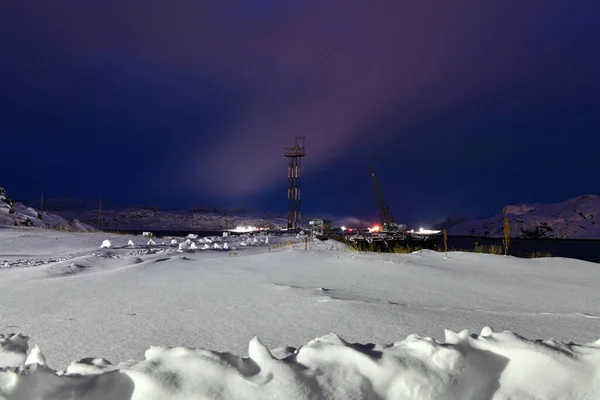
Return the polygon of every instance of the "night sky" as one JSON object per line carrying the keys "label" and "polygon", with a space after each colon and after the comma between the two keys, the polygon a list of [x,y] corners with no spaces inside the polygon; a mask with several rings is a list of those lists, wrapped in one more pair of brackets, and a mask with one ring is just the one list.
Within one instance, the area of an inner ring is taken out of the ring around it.
{"label": "night sky", "polygon": [[36,1],[3,1],[0,8],[0,182],[14,198],[38,198],[41,187],[66,197],[92,199],[100,197],[124,204],[153,206],[174,209],[196,206],[245,206],[274,211],[286,209],[287,170],[282,148],[293,143],[295,136],[306,136],[307,155],[303,167],[303,211],[375,218],[377,212],[368,163],[373,160],[384,195],[399,222],[432,224],[450,215],[482,216],[496,213],[506,204],[522,202],[552,202],[600,191],[600,8],[599,0],[417,1],[381,0],[354,2],[343,0],[288,1],[278,0],[160,1],[156,0]]}

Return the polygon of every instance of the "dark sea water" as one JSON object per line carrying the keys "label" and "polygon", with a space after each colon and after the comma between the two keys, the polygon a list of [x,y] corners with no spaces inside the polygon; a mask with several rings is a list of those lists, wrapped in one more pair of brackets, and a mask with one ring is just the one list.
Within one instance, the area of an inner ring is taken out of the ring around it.
{"label": "dark sea water", "polygon": [[[536,239],[511,239],[509,243],[509,254],[518,257],[526,257],[531,254],[537,252],[548,252],[554,257],[561,257],[579,259],[596,263],[600,263],[600,240],[548,239],[544,240]],[[448,247],[452,249],[470,250],[474,249],[476,242],[480,245],[498,245],[502,246],[502,239],[483,238],[459,236],[448,236]]]}

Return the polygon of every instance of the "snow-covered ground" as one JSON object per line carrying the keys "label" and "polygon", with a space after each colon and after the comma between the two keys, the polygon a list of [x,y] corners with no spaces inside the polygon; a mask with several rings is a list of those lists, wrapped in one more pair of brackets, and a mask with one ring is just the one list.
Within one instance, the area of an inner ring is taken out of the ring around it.
{"label": "snow-covered ground", "polygon": [[454,225],[448,229],[448,233],[452,235],[491,237],[503,237],[503,232],[504,217],[509,218],[511,225],[511,237],[524,238],[549,238],[572,239],[600,239],[600,196],[594,195],[584,195],[555,204],[529,204],[511,205],[504,207],[500,214],[489,218],[468,221]]}
{"label": "snow-covered ground", "polygon": [[[600,265],[558,258],[528,259],[458,252],[442,253],[423,251],[407,255],[354,253],[337,242],[304,241],[294,237],[243,237],[200,239],[153,239],[122,235],[0,229],[0,349],[0,367],[12,367],[0,372],[0,398],[146,399],[255,398],[318,399],[382,398],[397,399],[600,399],[600,342],[592,342],[600,337]],[[99,248],[105,239],[110,241],[108,248]]]}

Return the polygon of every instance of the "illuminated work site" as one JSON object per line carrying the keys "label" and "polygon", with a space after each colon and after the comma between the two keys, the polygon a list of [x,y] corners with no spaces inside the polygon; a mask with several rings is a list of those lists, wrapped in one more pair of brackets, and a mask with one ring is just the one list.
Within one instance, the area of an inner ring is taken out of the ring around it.
{"label": "illuminated work site", "polygon": [[[440,231],[421,228],[415,229],[409,229],[405,224],[397,223],[389,206],[384,200],[380,185],[372,162],[370,168],[379,219],[379,223],[371,226],[342,227],[334,227],[331,220],[319,218],[314,218],[309,221],[309,233],[318,238],[325,240],[333,237],[356,243],[374,244],[384,249],[389,246],[403,243],[410,244],[417,244],[423,247],[431,247],[438,244]],[[300,189],[301,161],[306,156],[305,143],[305,137],[296,138],[294,145],[285,148],[284,155],[288,160],[288,214],[287,231],[298,233],[304,230],[301,224],[301,204]]]}

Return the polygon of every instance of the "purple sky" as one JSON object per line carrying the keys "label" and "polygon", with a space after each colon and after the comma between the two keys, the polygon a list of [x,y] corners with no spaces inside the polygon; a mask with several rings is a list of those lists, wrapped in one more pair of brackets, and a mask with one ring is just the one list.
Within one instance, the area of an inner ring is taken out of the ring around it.
{"label": "purple sky", "polygon": [[[599,122],[587,111],[599,103],[594,88],[598,88],[600,13],[599,1],[581,0],[478,1],[472,0],[413,2],[378,0],[356,4],[343,0],[317,1],[100,1],[14,1],[0,6],[0,50],[10,56],[0,62],[3,83],[8,85],[10,115],[34,121],[46,101],[52,115],[42,134],[33,124],[27,129],[15,120],[7,122],[7,130],[21,136],[21,144],[40,135],[51,135],[61,153],[68,147],[70,155],[92,146],[98,135],[125,143],[121,150],[105,142],[98,150],[134,178],[123,190],[125,201],[168,204],[163,191],[168,190],[173,205],[212,201],[273,205],[279,202],[263,199],[285,188],[285,164],[281,148],[292,143],[295,136],[307,136],[306,180],[322,181],[312,187],[315,194],[339,193],[338,184],[349,187],[348,177],[336,183],[334,169],[364,181],[345,194],[369,190],[368,161],[380,162],[389,204],[411,208],[393,188],[400,182],[393,171],[400,170],[408,153],[420,151],[425,163],[439,162],[435,169],[444,170],[452,160],[440,156],[445,148],[471,155],[468,166],[490,151],[489,160],[501,159],[496,146],[514,135],[529,143],[548,141],[548,130],[530,122],[505,135],[488,127],[523,117],[524,107],[535,107],[533,113],[544,114],[574,103],[563,99],[572,96],[582,102],[559,122],[568,125],[582,109],[585,129],[579,132],[589,138]],[[526,192],[527,181],[517,184],[520,189],[484,205],[485,198],[466,205],[464,193],[478,193],[476,187],[460,188],[461,180],[470,178],[458,174],[436,194],[451,199],[446,211],[461,213],[461,205],[487,211],[505,201],[553,200],[590,191],[590,186],[571,187],[553,195],[550,191]],[[53,173],[34,182],[66,192],[69,185],[56,177],[70,166],[57,166]],[[99,177],[95,187],[114,191],[115,181],[105,178],[97,165],[86,171]],[[510,155],[517,158],[562,147],[562,138],[549,148],[530,148]],[[83,178],[72,196],[98,195]],[[367,201],[373,208],[372,193],[365,193],[343,212],[352,213],[354,207]],[[492,113],[478,127],[456,121]],[[313,209],[330,209],[333,204],[320,200]],[[152,172],[139,166],[154,163]],[[439,156],[429,160],[429,149]],[[405,190],[420,190],[411,184]],[[24,169],[22,177],[32,179]]]}

